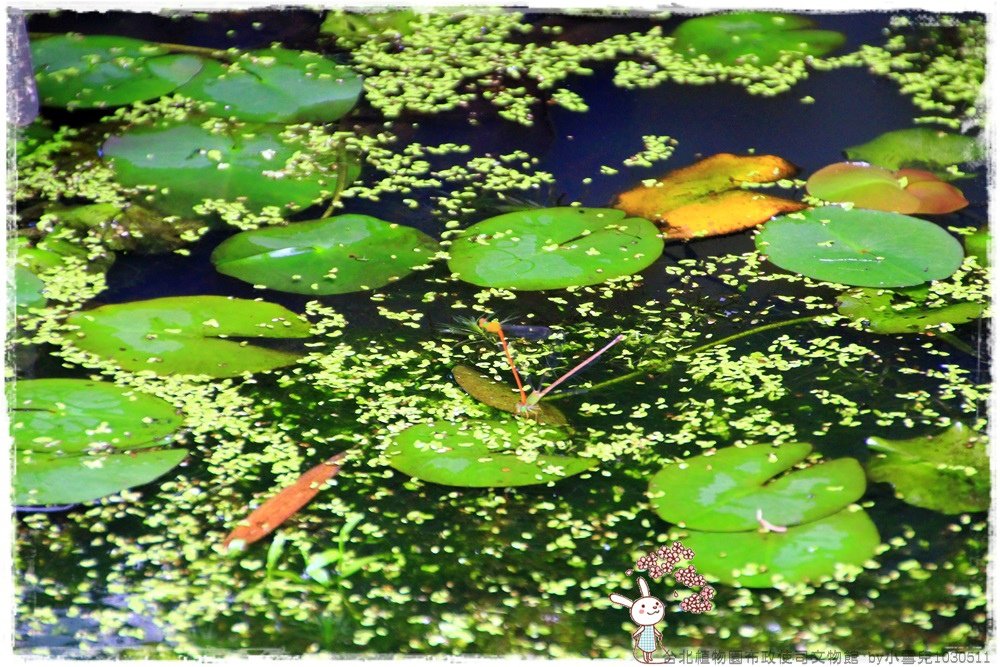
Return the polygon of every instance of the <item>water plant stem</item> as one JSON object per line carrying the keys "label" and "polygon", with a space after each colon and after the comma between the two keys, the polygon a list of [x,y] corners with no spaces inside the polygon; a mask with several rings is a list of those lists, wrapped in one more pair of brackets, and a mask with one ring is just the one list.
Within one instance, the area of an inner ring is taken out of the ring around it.
{"label": "water plant stem", "polygon": [[348,167],[346,151],[342,151],[336,163],[337,178],[337,182],[328,207],[322,215],[321,220],[330,217],[339,204],[343,193],[346,187],[346,175]]}
{"label": "water plant stem", "polygon": [[[678,357],[694,355],[716,346],[731,342],[770,330],[807,322],[813,321],[822,314],[807,316],[766,324],[733,334],[678,353],[672,358],[654,366],[639,369],[623,375],[589,386],[588,391],[603,389],[644,376],[664,373],[672,367]],[[564,397],[561,393],[548,398],[547,400],[555,400]]]}

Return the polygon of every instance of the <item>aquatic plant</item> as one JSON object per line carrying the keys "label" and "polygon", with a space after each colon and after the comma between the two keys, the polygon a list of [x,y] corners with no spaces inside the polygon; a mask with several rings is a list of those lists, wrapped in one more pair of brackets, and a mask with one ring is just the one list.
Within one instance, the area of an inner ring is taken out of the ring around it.
{"label": "aquatic plant", "polygon": [[983,302],[961,301],[944,306],[932,307],[923,306],[918,302],[909,302],[904,298],[898,299],[901,303],[894,303],[900,295],[888,290],[861,289],[847,292],[838,297],[838,312],[862,323],[864,329],[878,334],[919,333],[935,330],[945,332],[952,329],[954,325],[970,322],[982,316],[985,310]]}
{"label": "aquatic plant", "polygon": [[714,61],[730,64],[749,62],[761,65],[772,65],[788,54],[798,58],[809,56],[822,56],[844,44],[845,36],[835,31],[815,29],[815,23],[808,18],[789,14],[761,12],[731,12],[687,19],[672,32],[675,50],[692,57],[704,56]]}
{"label": "aquatic plant", "polygon": [[975,138],[925,127],[919,127],[886,132],[863,144],[846,148],[844,152],[847,158],[854,161],[863,161],[890,170],[898,170],[904,168],[927,169],[943,180],[959,177],[958,166],[979,163],[984,157],[983,145]]}
{"label": "aquatic plant", "polygon": [[362,79],[349,67],[338,65],[319,54],[273,47],[269,49],[241,52],[229,62],[206,59],[197,73],[177,89],[176,93],[206,104],[203,109],[210,115],[253,122],[282,123],[335,121],[349,112],[361,95]]}
{"label": "aquatic plant", "polygon": [[205,199],[236,200],[253,211],[273,207],[281,214],[300,209],[325,198],[354,179],[359,171],[356,163],[348,159],[329,158],[319,169],[297,169],[296,161],[302,145],[276,128],[249,125],[228,127],[222,122],[208,130],[197,121],[134,128],[112,137],[103,146],[104,155],[120,183],[148,192],[146,199],[163,211],[189,217]]}
{"label": "aquatic plant", "polygon": [[[19,263],[44,281],[45,307],[21,308],[10,336],[22,378],[32,362],[165,401],[183,423],[172,437],[188,452],[186,465],[148,484],[54,515],[38,512],[18,516],[18,641],[54,634],[69,612],[92,630],[70,637],[83,653],[108,655],[102,639],[136,632],[133,614],[154,614],[168,640],[132,650],[128,657],[191,657],[280,643],[290,653],[456,653],[626,657],[604,601],[639,552],[683,534],[653,513],[641,485],[664,467],[694,463],[702,453],[765,446],[779,452],[808,440],[826,457],[871,457],[862,437],[934,433],[958,420],[982,432],[990,381],[976,360],[974,306],[988,307],[989,284],[982,252],[916,290],[860,291],[798,273],[775,271],[744,237],[670,247],[668,257],[617,277],[529,292],[469,284],[430,260],[417,275],[345,297],[284,296],[309,322],[281,312],[289,323],[205,338],[212,315],[187,314],[191,331],[149,319],[121,329],[135,350],[89,349],[77,323],[117,308],[155,311],[148,302],[97,307],[109,258],[124,254],[124,273],[111,273],[114,302],[136,263],[109,227],[64,224],[59,211],[96,202],[142,206],[167,197],[151,169],[141,185],[124,185],[94,152],[107,137],[181,122],[214,133],[235,126],[203,116],[206,105],[174,96],[121,108],[83,130],[35,126],[18,163]],[[487,124],[494,110],[512,121],[537,125],[527,141],[549,141],[545,102],[582,112],[587,102],[567,76],[590,74],[590,64],[613,60],[622,90],[670,81],[684,88],[727,81],[735,94],[776,95],[830,68],[865,67],[900,84],[902,94],[937,104],[921,122],[977,125],[974,105],[981,29],[966,27],[918,54],[898,40],[830,58],[787,55],[769,66],[688,60],[658,28],[590,40],[541,18],[497,13],[419,16],[402,30],[371,33],[350,54],[373,104],[350,114],[350,132],[319,122],[263,129],[293,150],[276,168],[285,180],[322,172],[327,183],[309,203],[255,207],[239,189],[195,194],[175,243],[190,244],[219,222],[242,229],[294,225],[292,214],[314,200],[328,207],[299,217],[391,210],[384,218],[439,231],[445,250],[474,222],[498,212],[484,198],[512,195],[553,207],[624,187],[610,182],[621,166],[640,168],[669,157],[677,141],[651,133],[618,148],[575,196],[562,165],[546,162],[537,147],[485,150],[476,142],[425,143],[433,122]],[[987,521],[983,513],[948,516],[904,504],[880,488],[838,512],[797,526],[760,507],[749,514],[747,531],[702,535],[698,553],[721,579],[711,617],[688,616],[670,628],[676,643],[750,650],[793,647],[804,652],[974,648],[987,638],[985,572]],[[500,312],[546,327],[547,339],[522,338],[511,346],[528,383],[540,388],[620,331],[630,332],[607,359],[547,394],[537,408],[562,412],[573,432],[496,413],[524,403],[510,385],[507,354],[477,334],[441,338],[435,325],[459,315],[475,324]],[[294,514],[268,546],[253,543],[235,557],[221,546],[230,530],[333,452],[352,450],[350,465]],[[219,378],[201,373],[216,360],[196,357],[218,342],[242,359],[261,347],[247,333],[297,331],[292,340],[265,340],[290,363]],[[182,341],[196,375],[170,372],[141,346]],[[941,222],[974,249],[979,219],[964,212]],[[192,179],[209,181],[235,160],[230,153],[195,155],[196,139],[185,157],[223,158]],[[478,471],[486,462],[490,486],[465,489],[468,474],[448,475],[449,466]],[[381,109],[400,114],[448,108],[448,118],[382,117]],[[361,160],[365,173],[352,180],[335,177],[346,161]],[[172,266],[187,267],[205,246],[184,245]],[[452,370],[467,366],[475,388],[467,395]],[[103,602],[106,592],[128,598],[121,608]],[[789,176],[774,183],[784,190],[804,185]],[[481,386],[505,402],[492,408]],[[236,302],[246,314],[265,303]],[[789,477],[834,464],[816,462]]]}
{"label": "aquatic plant", "polygon": [[171,297],[105,306],[75,313],[65,320],[73,332],[73,346],[112,360],[123,369],[135,371],[146,370],[162,374],[173,373],[225,377],[275,368],[293,363],[301,355],[224,339],[230,336],[250,338],[302,338],[310,336],[308,324],[294,313],[276,304],[217,296]]}
{"label": "aquatic plant", "polygon": [[173,54],[163,46],[132,38],[100,35],[92,36],[71,33],[32,40],[31,48],[40,98],[43,105],[73,108],[112,107],[158,98],[171,92],[194,76],[203,67],[203,60],[198,56]]}
{"label": "aquatic plant", "polygon": [[14,503],[34,506],[86,502],[150,482],[177,466],[188,454],[183,448],[164,449],[182,423],[172,406],[158,398],[121,388],[110,383],[71,379],[20,380],[13,395],[11,422],[15,446]]}
{"label": "aquatic plant", "polygon": [[454,240],[450,251],[449,268],[462,279],[477,285],[522,290],[541,290],[594,284],[640,271],[656,261],[662,251],[663,243],[652,224],[642,219],[625,217],[624,213],[616,210],[578,207],[561,207],[514,212],[485,220],[470,227]]}
{"label": "aquatic plant", "polygon": [[32,50],[41,98],[44,104],[71,108],[114,107],[154,99],[174,92],[201,104],[201,110],[217,117],[262,122],[334,121],[349,112],[361,94],[361,79],[350,68],[336,64],[316,53],[276,48],[244,52],[206,49],[173,44],[161,44],[128,38],[101,35],[87,36],[71,33],[32,41]]}
{"label": "aquatic plant", "polygon": [[429,482],[462,487],[511,487],[547,483],[580,473],[595,466],[597,462],[592,459],[542,453],[534,449],[548,441],[557,441],[564,435],[557,429],[526,424],[524,420],[491,422],[485,421],[463,424],[437,422],[431,425],[419,424],[407,428],[395,438],[395,445],[386,450],[389,464],[404,473]]}
{"label": "aquatic plant", "polygon": [[776,266],[822,280],[861,287],[905,287],[947,278],[960,267],[964,254],[961,246],[955,238],[937,225],[915,218],[895,213],[825,206],[783,216],[769,223],[755,238],[758,249]]}
{"label": "aquatic plant", "polygon": [[898,496],[907,503],[947,514],[982,511],[989,507],[991,486],[986,436],[972,430],[962,422],[955,422],[945,430],[933,435],[897,440],[872,436],[865,442],[876,453],[867,463],[868,476],[874,481],[892,483]]}
{"label": "aquatic plant", "polygon": [[643,181],[642,185],[620,194],[614,205],[629,215],[642,217],[658,224],[668,239],[688,240],[738,232],[757,226],[778,214],[801,210],[806,204],[747,189],[742,186],[786,182],[798,169],[780,157],[768,155],[741,156],[722,153],[701,160],[689,166],[674,170],[660,179]]}
{"label": "aquatic plant", "polygon": [[550,404],[538,404],[535,410],[525,411],[526,397],[521,398],[516,394],[511,392],[509,385],[493,381],[465,365],[456,365],[452,371],[456,382],[471,396],[481,402],[492,407],[514,414],[522,415],[539,422],[559,426],[568,426],[568,421],[565,415],[556,407]]}
{"label": "aquatic plant", "polygon": [[784,443],[779,448],[761,444],[744,448],[726,447],[666,467],[650,479],[649,493],[659,516],[684,529],[688,546],[699,553],[699,568],[720,581],[751,587],[770,587],[777,581],[795,583],[829,576],[844,564],[860,565],[872,555],[880,537],[870,519],[860,508],[844,509],[863,495],[866,485],[864,473],[858,461],[848,458],[816,464],[777,476],[803,461],[813,449],[809,443]]}
{"label": "aquatic plant", "polygon": [[942,214],[951,213],[967,206],[968,202],[958,188],[942,181],[930,172],[916,169],[901,169],[894,172],[864,163],[841,162],[826,166],[812,174],[805,185],[810,195],[830,202],[845,203],[861,208],[910,214]]}
{"label": "aquatic plant", "polygon": [[438,250],[438,243],[419,230],[362,215],[347,214],[316,221],[299,222],[275,228],[242,232],[227,239],[214,250],[211,258],[218,271],[252,284],[292,293],[326,295],[377,289],[405,277],[417,267],[428,263]]}

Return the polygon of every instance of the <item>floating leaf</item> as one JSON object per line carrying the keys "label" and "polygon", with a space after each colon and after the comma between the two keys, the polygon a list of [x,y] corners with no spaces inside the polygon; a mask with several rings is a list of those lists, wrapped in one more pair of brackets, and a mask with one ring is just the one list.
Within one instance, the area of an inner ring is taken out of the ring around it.
{"label": "floating leaf", "polygon": [[272,369],[294,363],[299,355],[224,339],[224,337],[263,338],[304,338],[310,335],[309,324],[292,312],[276,304],[217,296],[194,296],[190,297],[172,297],[105,306],[72,314],[66,322],[80,329],[73,343],[81,349],[115,361],[124,369],[130,371],[151,370],[160,374],[192,374],[226,377]]}
{"label": "floating leaf", "polygon": [[944,324],[962,324],[981,317],[985,308],[984,304],[972,302],[961,302],[939,307],[928,307],[914,306],[903,308],[896,308],[893,304],[893,292],[873,289],[861,289],[842,294],[838,300],[838,312],[855,320],[861,320],[867,330],[879,334],[919,333]]}
{"label": "floating leaf", "polygon": [[794,584],[805,582],[816,582],[835,574],[840,565],[860,567],[874,555],[881,540],[877,529],[866,512],[859,509],[848,508],[819,520],[788,528],[787,532],[705,532],[689,530],[682,535],[685,546],[695,550],[698,572],[726,584],[754,588],[769,588],[779,582]]}
{"label": "floating leaf", "polygon": [[453,243],[449,267],[461,279],[476,285],[519,290],[543,290],[596,284],[615,278],[640,272],[654,262],[662,254],[663,242],[654,226],[646,220],[626,217],[624,213],[613,209],[561,207],[517,211],[494,217],[478,223],[464,231]]}
{"label": "floating leaf", "polygon": [[407,475],[438,484],[465,487],[508,487],[541,484],[578,474],[595,466],[597,460],[559,455],[540,454],[530,463],[513,453],[526,434],[547,439],[559,438],[560,432],[550,428],[542,428],[524,420],[504,422],[484,422],[456,423],[440,421],[431,425],[421,424],[409,427],[396,436],[395,443],[387,449],[389,464]]}
{"label": "floating leaf", "polygon": [[970,235],[966,236],[964,240],[965,248],[967,254],[976,258],[981,267],[989,267],[990,263],[989,258],[991,242],[991,235],[988,227],[984,227],[979,229]]}
{"label": "floating leaf", "polygon": [[94,237],[100,238],[104,246],[111,251],[126,251],[144,254],[168,253],[189,243],[184,236],[203,227],[203,222],[164,216],[140,206],[132,204],[123,206],[109,203],[99,203],[67,208],[51,208],[46,213],[59,225],[88,232]]}
{"label": "floating leaf", "polygon": [[335,36],[341,45],[353,46],[368,40],[386,36],[397,38],[411,34],[414,29],[412,23],[420,16],[410,8],[377,12],[366,12],[333,10],[327,12],[319,30],[321,34]]}
{"label": "floating leaf", "polygon": [[284,488],[257,508],[245,519],[223,540],[222,547],[232,550],[241,550],[271,533],[302,508],[322,489],[326,482],[339,472],[345,454],[341,453],[312,468],[299,477],[294,483]]}
{"label": "floating leaf", "polygon": [[200,57],[189,55],[171,55],[166,49],[146,41],[114,36],[69,34],[32,41],[31,48],[40,99],[44,105],[74,108],[113,107],[158,98],[171,92],[198,73],[204,61]]}
{"label": "floating leaf", "polygon": [[161,399],[122,388],[110,383],[70,379],[19,380],[14,386],[11,419],[11,429],[17,453],[14,483],[16,504],[41,505],[84,502],[152,481],[178,464],[187,453],[183,449],[150,450],[170,442],[169,436],[183,424],[171,405]]}
{"label": "floating leaf", "polygon": [[864,471],[855,459],[845,458],[813,465],[778,476],[804,460],[813,448],[808,443],[788,443],[777,447],[762,445],[723,448],[710,455],[700,455],[666,467],[651,479],[649,489],[652,504],[662,519],[686,528],[721,532],[744,531],[758,528],[757,512],[762,511],[764,517],[773,524],[787,526],[805,523],[836,513],[862,496],[866,485]]}
{"label": "floating leaf", "polygon": [[861,160],[891,170],[906,168],[926,169],[943,179],[956,178],[955,174],[946,171],[948,166],[980,162],[984,156],[983,146],[974,138],[950,133],[930,128],[913,128],[887,132],[866,143],[845,149],[845,155],[851,160]]}
{"label": "floating leaf", "polygon": [[366,215],[348,214],[331,218],[239,233],[223,242],[213,251],[211,259],[218,271],[244,281],[287,292],[322,295],[339,294],[378,288],[406,276],[417,266],[428,263],[439,248],[437,242],[422,232],[410,227],[388,223]]}
{"label": "floating leaf", "polygon": [[43,291],[45,286],[44,282],[25,266],[17,265],[14,271],[14,301],[16,306],[20,308],[27,308],[45,305],[46,300]]}
{"label": "floating leaf", "polygon": [[735,12],[687,19],[673,33],[675,51],[691,56],[703,55],[714,61],[727,64],[750,62],[760,65],[776,64],[784,53],[793,53],[802,56],[822,56],[842,45],[846,37],[839,32],[814,29],[814,22],[806,18],[790,14],[762,12]]}
{"label": "floating leaf", "polygon": [[328,196],[335,190],[341,176],[347,184],[357,177],[360,170],[355,160],[331,157],[316,170],[295,168],[296,153],[307,150],[303,143],[280,136],[280,128],[248,127],[206,130],[198,123],[191,122],[137,128],[109,139],[103,149],[120,182],[127,186],[150,186],[155,188],[153,199],[159,209],[182,216],[192,215],[194,206],[206,199],[238,201],[256,212],[267,206],[279,207],[289,212],[303,208]]}
{"label": "floating leaf", "polygon": [[928,214],[942,214],[956,211],[967,206],[968,202],[960,190],[940,180],[930,172],[910,169],[893,172],[863,163],[842,162],[826,166],[813,174],[808,180],[806,186],[811,195],[832,202],[849,203],[861,208],[903,213]]}
{"label": "floating leaf", "polygon": [[247,121],[280,123],[311,122],[327,122],[337,120],[351,110],[363,90],[361,77],[348,67],[337,64],[317,53],[273,48],[243,53],[233,62],[224,64],[213,60],[205,61],[202,70],[176,92],[209,105],[208,112],[217,116]]}
{"label": "floating leaf", "polygon": [[463,365],[456,365],[452,371],[456,381],[470,396],[487,405],[503,411],[525,416],[537,422],[563,426],[568,425],[568,421],[563,413],[555,407],[547,403],[538,403],[526,412],[519,411],[520,405],[520,397],[512,388],[502,383],[494,381],[482,375],[470,367]]}
{"label": "floating leaf", "polygon": [[687,240],[733,233],[759,225],[779,213],[798,211],[805,208],[805,204],[773,196],[758,190],[742,190],[740,184],[769,183],[790,177],[797,172],[796,167],[779,157],[770,155],[740,156],[722,153],[673,171],[652,184],[643,184],[618,196],[615,207],[631,215],[648,219],[662,226],[667,238]]}
{"label": "floating leaf", "polygon": [[868,461],[867,468],[870,479],[876,482],[887,482],[893,485],[898,496],[911,505],[949,514],[984,511],[990,507],[990,469],[987,448],[987,438],[956,421],[946,430],[935,435],[901,440],[892,440],[876,437],[867,438],[867,445],[880,454]]}
{"label": "floating leaf", "polygon": [[904,287],[947,278],[960,267],[964,254],[958,241],[946,231],[933,223],[896,213],[855,209],[846,210],[838,206],[827,206],[777,218],[766,225],[756,238],[757,249],[777,266],[815,279],[865,287]]}

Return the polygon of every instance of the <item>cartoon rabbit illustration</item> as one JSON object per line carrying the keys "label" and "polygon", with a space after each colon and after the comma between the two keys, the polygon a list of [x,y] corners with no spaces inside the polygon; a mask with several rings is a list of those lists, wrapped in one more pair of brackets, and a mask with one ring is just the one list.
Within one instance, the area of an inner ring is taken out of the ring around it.
{"label": "cartoon rabbit illustration", "polygon": [[650,595],[648,583],[640,576],[637,581],[641,597],[634,601],[617,593],[610,594],[610,599],[614,604],[629,608],[631,619],[639,626],[632,635],[634,642],[633,646],[643,652],[643,663],[652,663],[653,654],[658,644],[662,647],[662,633],[653,627],[664,619],[666,609],[664,603],[659,599]]}

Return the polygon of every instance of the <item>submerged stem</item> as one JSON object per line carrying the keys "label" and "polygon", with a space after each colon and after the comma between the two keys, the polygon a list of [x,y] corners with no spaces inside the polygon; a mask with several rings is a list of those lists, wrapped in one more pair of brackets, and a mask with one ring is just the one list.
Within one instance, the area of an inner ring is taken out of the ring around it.
{"label": "submerged stem", "polygon": [[[807,316],[766,324],[733,334],[675,354],[673,358],[648,368],[641,368],[626,374],[589,386],[588,391],[602,389],[635,379],[644,375],[664,373],[672,367],[678,357],[694,355],[713,347],[745,338],[765,331],[811,321],[826,313],[822,313],[815,315]],[[547,398],[546,400],[556,400],[565,396],[564,394],[556,394]]]}

